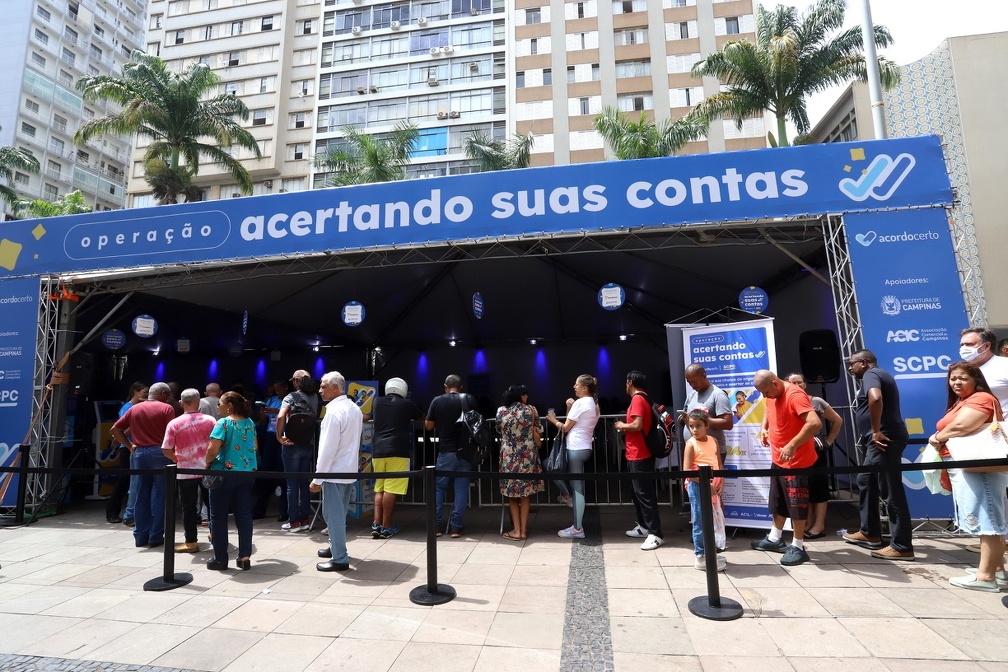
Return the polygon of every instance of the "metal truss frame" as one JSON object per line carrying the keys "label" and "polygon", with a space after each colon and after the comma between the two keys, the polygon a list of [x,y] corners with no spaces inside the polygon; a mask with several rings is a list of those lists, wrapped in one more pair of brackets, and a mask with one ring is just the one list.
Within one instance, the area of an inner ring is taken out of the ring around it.
{"label": "metal truss frame", "polygon": [[[988,327],[988,321],[984,289],[977,246],[975,239],[975,228],[964,223],[961,210],[961,205],[957,204],[960,217],[955,217],[955,210],[948,209],[948,219],[962,292],[966,306],[967,315],[970,326],[979,327]],[[971,228],[974,240],[971,242]]]}

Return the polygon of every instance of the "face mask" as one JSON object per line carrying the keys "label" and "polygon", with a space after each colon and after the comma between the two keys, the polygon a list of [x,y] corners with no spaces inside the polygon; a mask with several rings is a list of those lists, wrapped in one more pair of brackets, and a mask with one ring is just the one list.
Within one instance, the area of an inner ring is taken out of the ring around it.
{"label": "face mask", "polygon": [[979,354],[979,350],[981,346],[973,347],[965,346],[961,346],[959,350],[959,355],[963,360],[968,362],[974,360]]}

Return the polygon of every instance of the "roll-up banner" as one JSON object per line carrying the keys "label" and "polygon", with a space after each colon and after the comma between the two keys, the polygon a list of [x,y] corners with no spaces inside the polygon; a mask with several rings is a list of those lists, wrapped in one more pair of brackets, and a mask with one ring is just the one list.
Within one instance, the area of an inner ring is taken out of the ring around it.
{"label": "roll-up banner", "polygon": [[[764,401],[753,385],[754,373],[761,369],[776,370],[776,355],[772,319],[682,328],[685,367],[695,363],[704,367],[710,382],[727,393],[732,406],[740,410],[740,417],[736,417],[733,429],[726,432],[727,453],[724,465],[726,469],[766,469],[771,465],[770,449],[760,443],[759,432],[763,417]],[[740,527],[769,528],[772,520],[768,510],[769,480],[763,477],[726,478],[722,500],[726,525]],[[740,394],[746,402],[735,405]],[[686,427],[684,436],[690,435]]]}
{"label": "roll-up banner", "polygon": [[[851,214],[844,216],[857,299],[865,346],[877,356],[879,366],[893,375],[899,388],[901,411],[912,439],[925,439],[935,431],[935,424],[945,413],[947,402],[947,367],[958,359],[959,331],[969,326],[946,213],[941,208],[895,212]],[[911,516],[915,519],[952,517],[954,509],[951,496],[931,495],[924,484],[922,472],[903,473]],[[907,463],[919,462],[923,446],[910,444],[904,452],[903,461]]]}
{"label": "roll-up banner", "polygon": [[[9,467],[18,465],[19,454],[17,447],[28,433],[31,423],[32,399],[40,285],[38,278],[0,280],[0,466]],[[18,475],[3,472],[0,476],[0,505],[7,507],[16,505]]]}

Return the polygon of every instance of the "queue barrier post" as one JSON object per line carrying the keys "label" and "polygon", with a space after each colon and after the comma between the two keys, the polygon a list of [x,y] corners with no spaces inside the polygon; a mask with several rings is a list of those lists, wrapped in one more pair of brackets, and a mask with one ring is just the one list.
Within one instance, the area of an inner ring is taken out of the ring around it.
{"label": "queue barrier post", "polygon": [[457,593],[451,585],[437,583],[437,544],[435,524],[436,512],[436,467],[432,465],[427,465],[424,470],[424,483],[427,541],[427,583],[416,587],[410,591],[409,598],[412,603],[427,606],[432,606],[446,603],[454,599]]}
{"label": "queue barrier post", "polygon": [[692,614],[710,620],[725,621],[739,619],[743,613],[743,608],[739,603],[729,598],[724,598],[720,596],[717,572],[717,550],[714,538],[713,521],[712,492],[711,488],[712,470],[710,466],[704,465],[699,468],[699,479],[701,506],[701,515],[703,534],[707,595],[693,598],[688,603],[689,610]]}
{"label": "queue barrier post", "polygon": [[15,514],[15,524],[20,525],[24,523],[24,519],[27,491],[28,472],[31,444],[23,444],[18,447],[19,453],[19,473]]}
{"label": "queue barrier post", "polygon": [[147,581],[142,588],[146,591],[162,591],[174,589],[189,584],[194,580],[191,573],[174,573],[174,539],[176,523],[176,506],[177,492],[176,471],[177,467],[174,463],[164,466],[164,478],[166,479],[165,496],[164,531],[165,535],[163,547],[163,576]]}

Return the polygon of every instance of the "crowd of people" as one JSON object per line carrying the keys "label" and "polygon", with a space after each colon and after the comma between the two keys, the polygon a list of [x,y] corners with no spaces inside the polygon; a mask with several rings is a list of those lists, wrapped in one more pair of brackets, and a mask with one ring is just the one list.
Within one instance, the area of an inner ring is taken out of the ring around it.
{"label": "crowd of people", "polygon": [[[301,369],[288,380],[275,381],[271,398],[253,408],[239,391],[222,392],[213,382],[202,397],[195,388],[174,393],[169,383],[134,384],[111,433],[129,451],[131,468],[149,471],[118,481],[107,508],[108,522],[131,524],[137,547],[164,544],[164,477],[154,473],[170,461],[186,468],[236,473],[262,470],[287,472],[285,488],[266,478],[178,476],[185,538],[175,552],[198,552],[198,525],[209,524],[213,555],[206,567],[217,570],[228,568],[228,516],[233,515],[238,537],[236,566],[245,571],[251,567],[253,519],[264,517],[274,492],[279,496],[279,517],[284,531],[297,532],[310,528],[311,494],[322,492],[322,512],[328,524],[329,545],[319,550],[318,571],[345,571],[349,566],[345,524],[358,462],[363,421],[374,420],[372,468],[375,473],[373,538],[389,539],[400,532],[393,519],[397,498],[406,493],[418,422],[437,436],[436,536],[462,537],[474,459],[464,451],[468,431],[458,418],[476,406],[476,398],[463,391],[462,377],[452,374],[444,380],[444,393],[432,399],[426,413],[411,399],[405,380],[391,377],[367,417],[346,393],[346,380],[336,371],[316,382]],[[829,484],[821,469],[844,424],[841,417],[824,399],[807,394],[805,378],[797,372],[782,378],[767,369],[755,372],[753,385],[765,403],[758,439],[769,448],[774,474],[770,479],[768,509],[773,522],[765,537],[751,543],[753,549],[781,554],[781,565],[794,566],[810,561],[805,543],[825,537]],[[869,550],[875,559],[913,561],[912,521],[899,465],[910,437],[901,412],[898,385],[870,350],[862,349],[849,356],[846,369],[857,382],[854,433],[863,463],[879,469],[858,475],[859,529],[843,533],[843,540]],[[498,467],[503,474],[543,475],[540,457],[548,422],[565,438],[569,481],[556,481],[562,502],[572,509],[572,524],[556,533],[563,539],[584,539],[585,481],[578,478],[591,458],[600,413],[597,378],[585,373],[577,377],[562,420],[552,408],[541,418],[524,385],[509,386],[492,421],[500,436]],[[948,410],[929,440],[944,461],[953,459],[947,444],[1004,420],[1002,405],[1008,402],[1008,361],[991,331],[972,327],[961,332],[961,360],[948,366]],[[979,566],[950,582],[961,588],[994,592],[1008,587],[1004,564],[1008,471],[948,469],[944,479],[953,495],[959,528],[982,539]],[[654,471],[657,461],[645,442],[653,421],[645,374],[633,370],[626,375],[627,412],[612,427],[622,434],[635,514],[628,537],[642,539],[641,550],[655,550],[664,543]],[[712,383],[701,365],[691,364],[683,372],[690,391],[677,421],[689,430],[682,465],[687,473],[704,466],[723,470],[727,447],[726,434],[754,405],[744,391],[736,392],[733,407],[726,392]],[[517,542],[529,538],[530,498],[545,490],[544,478],[501,478],[499,488],[510,509],[511,527],[502,537]],[[714,567],[726,569],[722,548],[705,549],[698,480],[690,477],[684,485],[691,504],[695,568],[705,569],[707,553],[715,553]],[[889,543],[883,541],[879,501],[884,500],[889,523]],[[446,523],[443,515],[450,488],[453,496]],[[303,415],[318,423],[305,434]],[[723,491],[723,480],[714,479],[715,497]],[[792,530],[790,544],[783,539],[788,519]],[[345,475],[312,478],[312,473]],[[125,516],[119,511],[128,492]]]}

